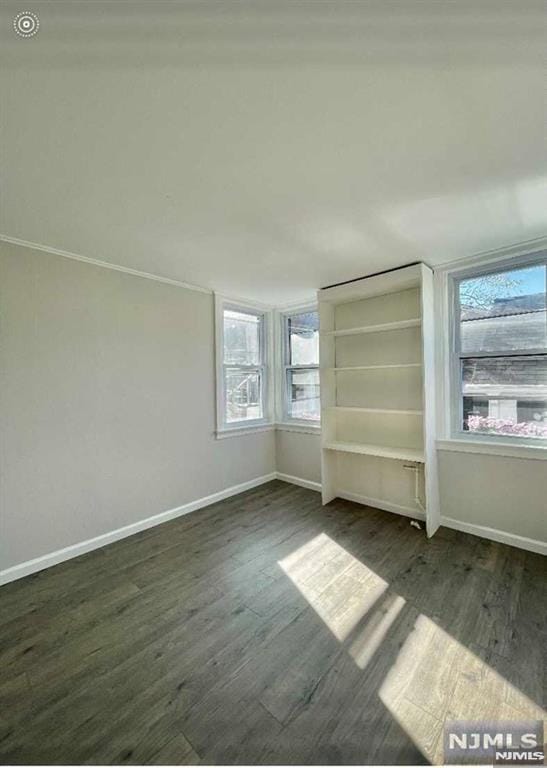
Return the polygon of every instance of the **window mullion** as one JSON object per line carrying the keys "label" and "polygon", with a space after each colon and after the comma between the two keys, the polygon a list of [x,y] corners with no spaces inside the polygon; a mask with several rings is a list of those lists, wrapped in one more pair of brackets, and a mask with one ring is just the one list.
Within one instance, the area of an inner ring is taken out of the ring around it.
{"label": "window mullion", "polygon": [[266,368],[266,366],[261,364],[247,365],[238,364],[234,363],[224,363],[224,369],[248,371],[258,371],[262,370]]}
{"label": "window mullion", "polygon": [[313,364],[306,364],[302,365],[286,365],[285,367],[289,369],[298,371],[301,370],[313,370],[318,368],[320,366]]}
{"label": "window mullion", "polygon": [[457,352],[456,354],[460,359],[485,358],[522,357],[534,357],[547,355],[547,350],[543,348],[538,349],[527,349],[507,350],[491,352]]}

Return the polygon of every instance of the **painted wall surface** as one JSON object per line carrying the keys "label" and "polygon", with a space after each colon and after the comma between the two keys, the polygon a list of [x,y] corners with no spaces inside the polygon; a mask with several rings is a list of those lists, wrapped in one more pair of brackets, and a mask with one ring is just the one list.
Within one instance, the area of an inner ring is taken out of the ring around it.
{"label": "painted wall surface", "polygon": [[273,431],[221,440],[215,439],[214,317],[212,296],[4,243],[0,252],[1,371],[0,520],[0,560],[2,569],[99,535],[238,484],[275,471],[275,439]]}
{"label": "painted wall surface", "polygon": [[460,521],[488,527],[547,543],[547,465],[545,461],[439,450],[439,477],[442,515]]}
{"label": "painted wall surface", "polygon": [[315,482],[321,483],[320,433],[314,434],[296,432],[292,431],[278,430],[276,434],[276,469],[280,473]]}

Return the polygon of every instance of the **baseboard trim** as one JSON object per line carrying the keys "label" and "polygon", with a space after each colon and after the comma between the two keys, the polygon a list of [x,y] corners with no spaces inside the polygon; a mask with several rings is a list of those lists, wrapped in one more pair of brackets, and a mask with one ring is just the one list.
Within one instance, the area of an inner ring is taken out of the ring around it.
{"label": "baseboard trim", "polygon": [[[537,540],[484,526],[464,522],[448,517],[442,516],[440,524],[446,527],[483,538],[547,556],[547,543]],[[345,491],[340,491],[335,494],[340,498],[419,520],[425,520],[425,515],[421,512],[408,507]],[[321,483],[311,481],[298,477],[277,472],[276,475],[277,479],[317,491],[321,492]]]}
{"label": "baseboard trim", "polygon": [[384,500],[365,496],[344,490],[336,491],[336,496],[343,499],[397,514],[419,520],[425,520],[425,516],[423,512],[407,506],[398,504]]}
{"label": "baseboard trim", "polygon": [[[425,520],[425,516],[422,512],[412,508],[382,500],[364,496],[347,491],[336,491],[336,497],[350,501],[373,507],[401,515],[421,520]],[[302,478],[277,472],[277,479],[313,490],[319,492],[322,490],[322,484]]]}
{"label": "baseboard trim", "polygon": [[[0,586],[32,574],[160,524],[187,514],[276,479],[316,491],[321,492],[321,483],[278,472],[274,472],[225,489],[218,492],[82,542],[78,543],[0,571]],[[466,533],[540,554],[547,555],[547,543],[515,534],[442,516],[441,525]],[[337,497],[416,519],[424,520],[424,514],[405,506],[344,491],[339,491]]]}
{"label": "baseboard trim", "polygon": [[441,516],[440,525],[456,530],[500,543],[505,544],[540,554],[547,555],[547,542],[544,542],[515,534],[488,527],[461,521],[448,517]]}
{"label": "baseboard trim", "polygon": [[187,514],[276,479],[278,473],[272,472],[199,499],[122,527],[82,542],[69,546],[0,571],[0,585],[19,579],[109,544],[165,522]]}
{"label": "baseboard trim", "polygon": [[296,485],[316,491],[321,493],[321,483],[290,475],[282,473],[277,472],[276,476],[279,480]]}

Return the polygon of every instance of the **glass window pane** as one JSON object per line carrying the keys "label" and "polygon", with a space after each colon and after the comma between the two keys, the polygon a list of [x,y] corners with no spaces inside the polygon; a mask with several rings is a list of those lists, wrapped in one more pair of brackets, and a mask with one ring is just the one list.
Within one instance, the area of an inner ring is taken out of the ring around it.
{"label": "glass window pane", "polygon": [[319,361],[319,319],[317,311],[289,316],[287,320],[288,326],[289,352],[289,365],[318,365]]}
{"label": "glass window pane", "polygon": [[261,387],[262,385],[260,371],[246,371],[227,369],[225,373],[226,415],[226,421],[231,422],[258,419],[263,418],[262,407]]}
{"label": "glass window pane", "polygon": [[289,393],[288,400],[289,416],[293,418],[319,421],[320,417],[319,380],[319,369],[308,369],[306,370],[288,370],[288,381]]}
{"label": "glass window pane", "polygon": [[541,349],[547,347],[546,278],[547,269],[544,264],[463,280],[459,283],[461,347],[462,353],[471,353],[525,349]]}
{"label": "glass window pane", "polygon": [[462,361],[463,411],[463,429],[471,432],[518,436],[528,438],[547,438],[547,356],[514,357],[470,358]]}
{"label": "glass window pane", "polygon": [[224,362],[233,365],[260,365],[260,344],[262,316],[233,310],[224,310]]}

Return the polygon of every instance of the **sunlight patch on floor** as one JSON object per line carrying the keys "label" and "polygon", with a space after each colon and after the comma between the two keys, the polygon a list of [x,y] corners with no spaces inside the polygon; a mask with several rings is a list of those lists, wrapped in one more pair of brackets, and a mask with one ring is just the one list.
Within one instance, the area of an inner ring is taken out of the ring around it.
{"label": "sunlight patch on floor", "polygon": [[479,648],[476,653],[464,646],[425,615],[420,615],[379,690],[380,699],[408,735],[431,761],[442,761],[444,720],[494,720],[545,719],[544,710],[479,657]]}
{"label": "sunlight patch on floor", "polygon": [[[465,646],[398,594],[388,589],[388,583],[323,532],[277,563],[338,640],[343,643],[359,669],[365,669],[376,653],[394,654],[394,660],[378,691],[378,697],[415,745],[432,762],[443,762],[443,736],[445,720],[494,720],[545,719],[546,711],[480,657],[486,651],[475,645]],[[510,661],[500,657],[500,663],[507,664],[507,673],[510,678]]]}
{"label": "sunlight patch on floor", "polygon": [[381,645],[404,606],[406,602],[402,597],[393,593],[386,595],[381,608],[373,613],[366,624],[349,646],[349,653],[361,669],[365,668]]}
{"label": "sunlight patch on floor", "polygon": [[[395,648],[395,658],[378,691],[379,698],[419,750],[432,762],[443,762],[443,732],[445,720],[496,720],[545,719],[546,711],[480,657],[484,652],[479,646],[465,646],[397,594],[388,589],[388,583],[323,532],[277,563],[336,637],[343,644],[359,669],[365,669],[377,652],[389,653]],[[507,664],[507,672],[510,677],[509,660],[500,659],[500,663]]]}
{"label": "sunlight patch on floor", "polygon": [[[279,561],[279,565],[339,641],[344,641],[387,588],[387,582],[325,534],[321,533],[291,554]],[[370,639],[374,643],[382,642],[380,636],[386,624],[380,621]],[[366,658],[365,642],[355,647],[355,654],[362,659]]]}

